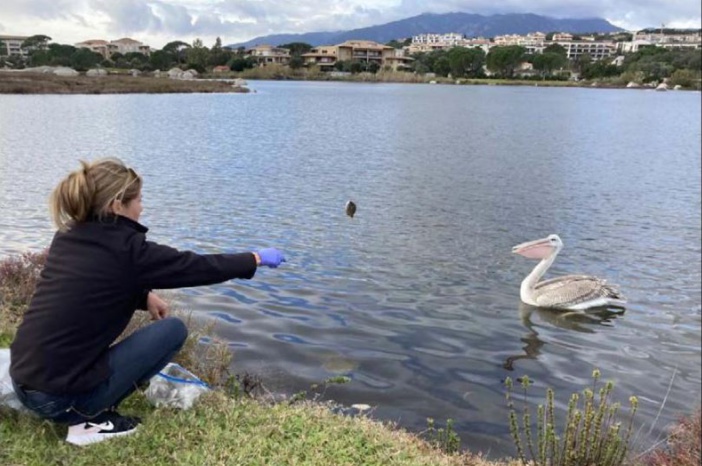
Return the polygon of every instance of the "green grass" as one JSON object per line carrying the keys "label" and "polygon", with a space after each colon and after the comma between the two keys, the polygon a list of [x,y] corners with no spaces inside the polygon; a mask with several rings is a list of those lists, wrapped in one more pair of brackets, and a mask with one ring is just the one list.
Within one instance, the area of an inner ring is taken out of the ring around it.
{"label": "green grass", "polygon": [[251,399],[232,400],[219,393],[212,393],[199,401],[191,410],[185,411],[152,408],[142,395],[135,395],[126,403],[124,411],[142,415],[145,421],[133,435],[82,448],[63,442],[66,428],[25,415],[5,412],[0,423],[0,464],[44,465],[51,464],[90,465],[96,464],[135,465],[212,465],[221,464],[244,465],[449,465],[490,464],[466,456],[444,455],[411,435],[363,418],[352,418],[335,415],[322,406],[310,404],[293,405],[281,404],[270,405]]}

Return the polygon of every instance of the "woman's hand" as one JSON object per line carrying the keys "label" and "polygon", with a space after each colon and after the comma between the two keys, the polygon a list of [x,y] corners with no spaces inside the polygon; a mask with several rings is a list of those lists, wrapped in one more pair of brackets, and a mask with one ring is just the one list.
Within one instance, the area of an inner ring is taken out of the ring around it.
{"label": "woman's hand", "polygon": [[286,261],[286,260],[282,252],[274,248],[266,248],[258,251],[254,254],[257,256],[257,265],[266,266],[273,268],[277,268],[281,263]]}
{"label": "woman's hand", "polygon": [[168,317],[170,313],[169,305],[166,302],[153,292],[149,292],[147,299],[147,308],[152,317],[152,320],[159,320]]}

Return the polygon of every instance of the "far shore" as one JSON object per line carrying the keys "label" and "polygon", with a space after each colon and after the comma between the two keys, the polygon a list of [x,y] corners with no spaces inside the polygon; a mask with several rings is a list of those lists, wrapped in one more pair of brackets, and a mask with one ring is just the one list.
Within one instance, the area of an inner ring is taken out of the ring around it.
{"label": "far shore", "polygon": [[[396,83],[505,86],[557,87],[611,89],[623,89],[628,88],[627,84],[617,80],[593,81],[537,80],[530,79],[458,78],[435,77],[403,72],[362,73],[350,75],[339,75],[301,70],[282,73],[280,69],[259,68],[237,73],[206,73],[195,79],[170,79],[166,77],[155,77],[147,73],[137,76],[132,76],[123,71],[102,76],[89,77],[82,73],[76,76],[59,76],[49,73],[13,71],[0,71],[0,94],[102,94],[153,93],[245,93],[251,91],[239,81],[273,80],[345,82],[366,83]],[[636,90],[655,90],[650,85],[639,85],[629,89]],[[684,88],[680,90],[696,90]]]}
{"label": "far shore", "polygon": [[112,74],[106,76],[88,77],[83,74],[76,76],[59,76],[48,73],[40,73],[9,71],[0,71],[0,94],[96,94],[161,93],[245,93],[250,91],[246,87],[233,85],[231,81],[199,80],[200,79],[183,80],[161,77],[120,75]]}

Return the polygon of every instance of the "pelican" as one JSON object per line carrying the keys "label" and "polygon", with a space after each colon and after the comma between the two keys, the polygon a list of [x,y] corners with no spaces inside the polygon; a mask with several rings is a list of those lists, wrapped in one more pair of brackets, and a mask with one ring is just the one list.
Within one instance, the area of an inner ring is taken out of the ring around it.
{"label": "pelican", "polygon": [[528,276],[522,281],[520,289],[520,297],[523,302],[529,305],[538,307],[574,311],[582,311],[593,308],[601,308],[614,307],[623,308],[626,301],[616,287],[607,284],[605,280],[590,276],[582,275],[569,275],[538,282],[553,263],[556,257],[563,247],[563,243],[558,235],[552,234],[545,238],[520,244],[513,248],[512,252],[531,259],[541,260]]}

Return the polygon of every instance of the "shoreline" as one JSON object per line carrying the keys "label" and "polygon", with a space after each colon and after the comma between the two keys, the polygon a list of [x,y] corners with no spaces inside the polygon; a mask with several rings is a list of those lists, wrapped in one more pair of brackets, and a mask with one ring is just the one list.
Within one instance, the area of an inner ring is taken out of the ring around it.
{"label": "shoreline", "polygon": [[157,94],[180,93],[249,93],[249,89],[243,86],[234,85],[230,82],[193,79],[188,80],[172,79],[161,77],[120,75],[114,74],[103,76],[90,77],[83,74],[75,76],[59,76],[47,73],[8,71],[0,71],[0,94],[59,94],[131,94],[138,93]]}
{"label": "shoreline", "polygon": [[198,78],[184,80],[150,76],[146,74],[139,76],[133,76],[124,73],[90,77],[83,74],[75,76],[59,76],[47,73],[0,70],[0,94],[131,94],[136,93],[157,94],[180,93],[243,93],[254,92],[238,82],[242,80],[301,81],[367,83],[417,84],[471,86],[513,86],[597,89],[623,89],[657,91],[701,91],[693,88],[670,89],[660,90],[648,85],[640,85],[633,87],[617,82],[609,81],[570,81],[513,79],[425,77],[406,73],[380,73],[374,74],[364,73],[346,76],[334,76],[318,73],[297,73],[290,75],[271,73],[267,70],[262,69],[241,73],[206,74]]}

